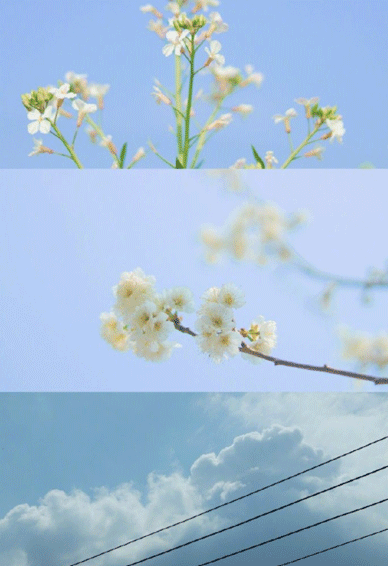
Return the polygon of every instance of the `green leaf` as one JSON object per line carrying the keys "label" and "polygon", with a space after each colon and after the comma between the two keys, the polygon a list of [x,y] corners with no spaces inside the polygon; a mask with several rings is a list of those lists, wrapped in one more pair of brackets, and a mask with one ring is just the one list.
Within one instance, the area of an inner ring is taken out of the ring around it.
{"label": "green leaf", "polygon": [[265,169],[265,165],[262,159],[261,159],[253,145],[251,145],[252,150],[254,157],[256,161],[256,162],[260,164],[262,169]]}
{"label": "green leaf", "polygon": [[120,155],[119,162],[120,168],[123,168],[124,166],[125,159],[127,151],[127,141],[123,146],[121,150]]}
{"label": "green leaf", "polygon": [[176,169],[184,169],[183,165],[180,162],[178,158],[176,158]]}

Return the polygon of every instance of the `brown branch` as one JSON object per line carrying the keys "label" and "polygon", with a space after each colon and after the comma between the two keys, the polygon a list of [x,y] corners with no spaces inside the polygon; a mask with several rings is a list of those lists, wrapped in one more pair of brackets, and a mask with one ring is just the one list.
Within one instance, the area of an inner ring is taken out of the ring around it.
{"label": "brown branch", "polygon": [[[346,376],[349,377],[373,382],[375,385],[388,384],[388,378],[380,378],[363,374],[332,368],[326,365],[320,366],[305,364],[283,360],[262,354],[251,349],[242,341],[239,351],[243,353],[252,355],[266,360],[275,364],[275,366],[280,365],[314,371]],[[180,319],[177,317],[172,320],[177,330],[195,337],[197,334],[188,327],[185,327],[180,324]]]}

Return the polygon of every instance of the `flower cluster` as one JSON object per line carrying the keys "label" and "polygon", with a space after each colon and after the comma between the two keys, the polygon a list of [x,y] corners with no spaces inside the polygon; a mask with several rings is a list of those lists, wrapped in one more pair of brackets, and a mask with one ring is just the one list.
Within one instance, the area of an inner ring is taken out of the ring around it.
{"label": "flower cluster", "polygon": [[[197,144],[191,167],[195,167],[200,153],[212,133],[229,125],[235,113],[245,116],[253,111],[253,106],[246,104],[234,105],[228,112],[218,116],[225,104],[225,99],[238,89],[253,84],[260,88],[264,76],[254,70],[252,65],[246,65],[244,74],[237,68],[229,65],[225,66],[225,57],[221,54],[222,46],[219,40],[213,38],[214,34],[220,34],[228,31],[229,27],[223,20],[219,12],[208,12],[209,7],[218,7],[218,0],[198,0],[193,2],[191,13],[183,11],[189,5],[190,1],[169,2],[166,7],[167,12],[172,13],[172,17],[165,16],[150,3],[140,8],[143,13],[151,13],[156,19],[150,20],[148,28],[153,31],[163,40],[167,41],[162,48],[162,53],[167,57],[175,54],[176,76],[180,76],[183,69],[181,59],[185,58],[190,62],[188,98],[185,103],[181,99],[182,84],[177,87],[173,102],[169,89],[164,88],[159,82],[152,95],[158,103],[163,102],[172,106],[177,123],[178,161],[181,166],[187,167],[188,155],[190,149],[189,140],[194,137],[190,134],[190,118],[195,115],[194,103],[199,100],[206,100],[215,106],[208,119],[199,129],[196,137]],[[213,75],[214,81],[210,95],[193,96],[193,85],[195,77],[201,71],[207,71]],[[199,67],[195,68],[194,61],[198,56],[198,51],[204,43],[204,56]],[[182,145],[182,129],[185,130],[185,143]],[[205,14],[197,14],[202,9]]]}
{"label": "flower cluster", "polygon": [[[305,112],[305,116],[308,122],[309,133],[303,142],[298,146],[296,150],[292,150],[290,156],[282,167],[284,168],[295,159],[306,145],[322,140],[330,139],[331,142],[336,139],[341,144],[345,130],[341,115],[337,115],[337,107],[319,107],[319,97],[314,97],[309,99],[303,98],[298,98],[294,101],[304,106]],[[273,155],[273,151],[267,151],[263,162],[252,145],[253,154],[256,162],[255,164],[248,164],[245,157],[237,160],[230,168],[237,169],[254,169],[273,168],[278,162],[277,158]],[[273,117],[275,124],[283,123],[286,134],[291,135],[291,119],[299,116],[294,108],[289,108],[284,115],[278,114]],[[321,145],[317,145],[312,149],[307,151],[302,155],[307,158],[315,157],[320,161],[325,148]],[[328,130],[323,135],[314,139],[314,135],[324,129]],[[310,126],[310,119],[316,118],[312,130]]]}
{"label": "flower cluster", "polygon": [[243,306],[245,302],[243,293],[233,284],[225,285],[220,288],[214,287],[209,289],[202,297],[203,303],[198,312],[198,318],[196,322],[196,328],[199,333],[196,338],[199,348],[206,353],[217,363],[230,356],[234,356],[238,354],[241,343],[241,335],[235,328],[235,322],[233,308],[238,308]]}
{"label": "flower cluster", "polygon": [[[101,313],[101,336],[115,349],[122,352],[132,350],[134,354],[147,360],[156,362],[168,359],[175,348],[182,345],[168,340],[169,336],[175,329],[194,336],[201,351],[209,355],[211,359],[217,363],[239,353],[243,338],[247,338],[253,343],[248,346],[254,352],[268,355],[276,345],[276,323],[272,321],[265,322],[262,316],[252,323],[249,330],[236,330],[233,309],[242,307],[245,303],[244,293],[233,284],[225,284],[220,288],[212,287],[202,297],[203,303],[197,313],[196,327],[198,334],[181,325],[182,317],[177,316],[179,312],[190,313],[196,311],[192,291],[185,287],[176,287],[157,293],[155,289],[155,277],[146,275],[139,266],[134,271],[122,273],[119,283],[113,289],[116,301],[111,313]],[[243,354],[244,358],[254,363],[261,360],[255,355]]]}
{"label": "flower cluster", "polygon": [[302,210],[292,215],[287,216],[275,203],[258,204],[246,202],[235,211],[227,221],[225,227],[220,230],[211,225],[203,226],[200,231],[200,239],[206,248],[205,258],[208,263],[217,263],[221,258],[221,253],[227,253],[237,260],[251,261],[261,265],[266,264],[270,255],[275,256],[284,261],[290,259],[291,251],[285,240],[287,232],[304,223],[308,220],[308,213]]}
{"label": "flower cluster", "polygon": [[[96,142],[100,138],[100,145],[107,148],[110,152],[114,159],[114,166],[117,167],[124,164],[124,159],[119,159],[114,143],[108,143],[111,139],[111,135],[105,135],[101,128],[91,119],[90,114],[104,108],[104,98],[110,88],[109,84],[88,83],[86,74],[77,74],[71,71],[66,73],[65,82],[59,81],[59,87],[48,86],[44,88],[40,87],[35,91],[22,95],[22,101],[27,111],[27,119],[32,120],[28,125],[28,132],[33,135],[38,132],[45,134],[54,133],[65,146],[69,153],[69,157],[81,168],[81,164],[74,151],[74,144],[78,130],[85,120],[89,125],[87,131],[92,142]],[[63,107],[66,98],[71,100],[71,107],[77,112],[76,129],[72,144],[68,143],[59,129],[57,122],[60,115],[71,119],[73,114]],[[41,140],[34,139],[34,149],[28,156],[36,155],[40,153],[56,153],[55,151],[44,146]],[[140,148],[132,159],[130,167],[145,155],[144,149]],[[96,99],[96,103],[90,103],[89,98]],[[121,155],[126,154],[126,143]]]}
{"label": "flower cluster", "polygon": [[344,359],[349,359],[355,361],[362,369],[369,365],[376,365],[380,370],[384,368],[388,365],[388,333],[384,332],[374,335],[364,332],[353,332],[347,327],[343,326],[339,328],[338,334],[342,342],[342,355]]}
{"label": "flower cluster", "polygon": [[[151,4],[142,5],[139,10],[153,17],[147,26],[164,42],[160,52],[175,65],[175,89],[165,88],[158,79],[151,95],[158,105],[162,103],[171,107],[176,126],[169,126],[176,139],[175,158],[167,160],[149,140],[149,149],[170,168],[200,168],[203,148],[213,135],[231,124],[235,115],[245,118],[253,112],[254,108],[251,104],[241,103],[228,105],[226,98],[250,85],[261,87],[264,76],[248,63],[243,70],[226,63],[221,42],[214,36],[227,32],[229,28],[218,11],[210,11],[220,5],[219,0],[178,0],[168,2],[163,12]],[[34,148],[30,156],[44,153],[61,155],[70,158],[78,168],[84,168],[74,148],[81,124],[87,123],[87,132],[91,141],[107,149],[113,161],[112,168],[124,168],[127,151],[127,143],[118,148],[110,136],[102,130],[100,119],[95,122],[90,115],[103,110],[105,97],[110,88],[109,84],[88,83],[87,74],[79,74],[69,71],[65,76],[65,82],[59,81],[57,86],[40,87],[35,91],[22,95],[22,101],[28,113],[27,118],[32,121],[28,126],[28,133],[53,134],[66,148],[67,154],[60,153],[44,145],[41,140],[34,140]],[[294,108],[288,109],[284,115],[274,115],[275,123],[282,123],[289,138],[290,154],[280,167],[285,169],[298,157],[322,159],[324,148],[321,144],[309,149],[306,145],[328,139],[341,141],[346,130],[336,107],[320,107],[317,97],[296,99],[297,103],[303,106],[308,124],[308,134],[302,142],[294,146],[291,136],[291,120],[298,115]],[[254,163],[249,165],[245,157],[239,158],[231,168],[256,169],[275,168],[279,162],[272,150],[264,151],[262,158],[252,144]],[[71,108],[77,112],[75,132],[70,143],[58,126],[59,117],[73,118]],[[207,73],[213,79],[208,93],[196,87],[197,77]],[[207,117],[200,118],[195,107],[202,102],[209,102],[212,108]],[[132,168],[146,153],[141,146],[126,167]],[[72,102],[69,110],[65,108],[66,98]],[[194,119],[196,131],[192,132]]]}

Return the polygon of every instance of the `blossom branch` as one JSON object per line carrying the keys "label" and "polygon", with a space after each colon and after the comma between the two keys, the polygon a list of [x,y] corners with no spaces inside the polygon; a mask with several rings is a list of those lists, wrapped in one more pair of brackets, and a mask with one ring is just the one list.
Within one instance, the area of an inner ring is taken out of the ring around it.
{"label": "blossom branch", "polygon": [[[266,355],[252,350],[242,341],[239,350],[240,352],[261,358],[270,362],[273,362],[275,366],[280,365],[308,370],[312,371],[329,373],[373,382],[375,385],[384,384],[388,384],[388,378],[380,378],[363,374],[333,368],[326,365],[318,366],[289,361]],[[197,334],[188,327],[181,325],[179,318],[175,317],[172,321],[177,330],[195,337]]]}

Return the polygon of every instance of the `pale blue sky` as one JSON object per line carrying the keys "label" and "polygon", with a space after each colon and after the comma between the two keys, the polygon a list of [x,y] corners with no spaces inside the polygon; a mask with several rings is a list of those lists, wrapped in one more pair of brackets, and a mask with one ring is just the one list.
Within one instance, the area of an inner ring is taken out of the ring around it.
{"label": "pale blue sky", "polygon": [[[278,344],[273,353],[277,357],[293,361],[351,369],[355,366],[340,358],[340,344],[334,331],[339,323],[370,333],[386,332],[387,291],[375,291],[371,306],[362,305],[358,289],[339,290],[334,299],[333,315],[325,314],[315,304],[325,285],[283,267],[272,269],[227,260],[217,267],[205,264],[198,231],[205,222],[221,226],[246,197],[226,191],[221,182],[205,172],[156,170],[131,172],[91,171],[83,174],[75,171],[2,171],[1,175],[1,212],[3,258],[2,281],[2,391],[354,391],[357,382],[348,378],[277,366],[264,362],[257,367],[238,356],[217,365],[200,352],[193,338],[174,331],[170,338],[182,345],[167,362],[157,364],[112,349],[99,335],[101,312],[109,312],[114,303],[112,287],[118,283],[121,273],[141,267],[147,275],[155,275],[157,291],[176,286],[189,286],[193,292],[198,309],[202,294],[210,287],[233,282],[245,291],[246,305],[235,312],[237,328],[246,327],[259,315],[277,322]],[[310,210],[312,223],[290,236],[290,242],[300,254],[321,269],[343,275],[363,278],[370,267],[383,268],[386,260],[386,197],[387,175],[385,171],[336,170],[269,172],[259,176],[257,171],[244,171],[241,178],[256,196],[274,202],[288,214],[302,208]],[[194,314],[184,315],[183,323],[194,329]],[[364,391],[386,390],[386,386],[364,384]],[[377,375],[373,367],[367,372]]]}
{"label": "pale blue sky", "polygon": [[[385,108],[388,79],[386,55],[387,47],[388,14],[385,0],[275,0],[271,2],[245,0],[236,7],[234,0],[223,0],[217,9],[230,27],[229,33],[218,35],[227,64],[242,68],[250,63],[266,77],[261,88],[250,87],[230,98],[230,107],[242,103],[254,104],[255,112],[245,121],[235,117],[234,123],[213,138],[207,146],[205,168],[229,167],[239,158],[246,156],[251,162],[250,145],[254,144],[261,155],[271,149],[282,163],[288,155],[288,144],[282,125],[275,125],[272,117],[296,105],[294,98],[319,96],[322,105],[337,105],[345,123],[346,132],[342,146],[327,143],[324,161],[298,159],[293,168],[355,168],[367,160],[379,168],[386,168],[388,145],[381,109]],[[104,0],[80,2],[69,0],[65,4],[48,0],[20,0],[16,2],[6,1],[2,5],[0,44],[6,65],[2,66],[3,104],[0,133],[3,149],[0,160],[1,168],[70,168],[74,165],[65,158],[46,155],[27,158],[33,147],[32,135],[28,134],[26,112],[20,101],[20,94],[63,80],[66,72],[87,73],[91,82],[110,83],[111,90],[106,98],[104,127],[119,147],[128,141],[128,156],[132,156],[139,146],[145,146],[150,138],[166,158],[174,159],[175,141],[167,129],[173,118],[170,108],[158,106],[150,95],[155,77],[172,90],[174,82],[173,57],[167,59],[162,53],[163,41],[146,29],[150,17],[138,10],[145,2]],[[76,143],[86,167],[111,167],[111,158],[107,151],[91,145],[83,131]],[[164,166],[153,154],[139,163],[141,168],[156,168]],[[297,119],[295,123],[295,142],[305,133],[304,118]],[[53,136],[46,135],[43,142],[57,147]],[[209,87],[208,78],[199,77],[199,86]],[[162,11],[166,3],[156,0],[154,5]]]}
{"label": "pale blue sky", "polygon": [[[0,393],[0,455],[0,566],[65,566],[311,467],[384,436],[388,401],[385,394],[141,394],[97,394]],[[148,555],[235,523],[386,465],[387,461],[387,440],[347,457],[174,529],[90,562],[99,566],[122,566]],[[386,470],[236,529],[158,559],[162,565],[180,561],[190,566],[383,499]],[[387,502],[374,508],[354,514],[227,560],[231,566],[254,565],[259,558],[266,564],[277,564],[387,527]],[[314,558],[314,564],[361,564],[386,565],[387,537],[385,533]]]}

